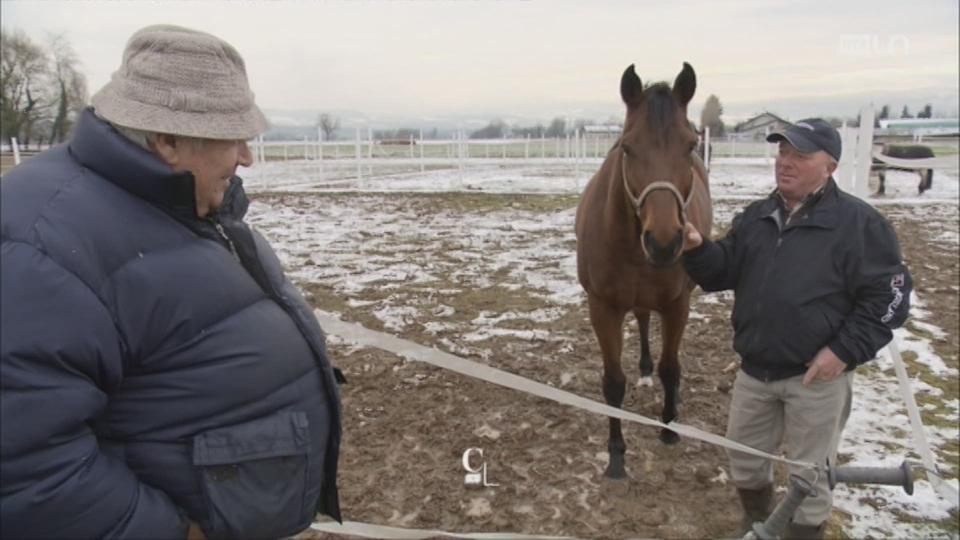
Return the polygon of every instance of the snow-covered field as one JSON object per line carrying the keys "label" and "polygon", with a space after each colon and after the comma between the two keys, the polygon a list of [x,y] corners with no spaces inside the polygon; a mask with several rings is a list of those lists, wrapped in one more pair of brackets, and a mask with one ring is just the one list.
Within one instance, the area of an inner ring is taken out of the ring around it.
{"label": "snow-covered field", "polygon": [[[480,215],[426,202],[417,210],[398,211],[384,200],[393,193],[444,192],[575,195],[586,183],[597,164],[583,163],[578,177],[572,165],[564,163],[511,166],[471,163],[464,169],[401,172],[355,180],[346,173],[337,180],[319,181],[315,162],[271,162],[241,173],[251,193],[284,193],[265,204],[255,197],[248,220],[272,241],[291,277],[301,284],[319,283],[346,299],[349,307],[367,309],[387,331],[401,332],[417,320],[435,334],[459,333],[460,340],[442,339],[439,343],[451,352],[466,350],[484,359],[494,353],[484,345],[491,336],[511,336],[536,343],[569,339],[562,334],[544,332],[569,306],[584,301],[576,277],[572,239],[574,208],[541,212],[520,211],[508,204]],[[842,459],[858,465],[898,466],[904,458],[919,463],[890,359],[882,352],[878,360],[857,371],[854,408],[841,445]],[[843,532],[852,537],[958,537],[957,529],[942,528],[956,502],[940,499],[926,480],[919,479],[912,498],[898,488],[841,485],[835,492],[835,506],[851,517]],[[896,334],[902,350],[911,354],[913,393],[941,399],[939,408],[927,405],[927,413],[940,420],[925,430],[951,486],[957,489],[960,402],[920,379],[915,370],[958,384],[957,358],[941,357],[931,342],[958,333],[958,328],[944,325],[942,314],[930,310],[927,297],[914,297],[911,321]],[[869,200],[904,220],[923,220],[932,229],[929,240],[955,256],[960,252],[958,224],[958,176],[956,171],[936,172],[932,190],[916,196],[917,175],[904,172],[888,172],[886,197]],[[717,227],[723,229],[746,200],[764,196],[772,187],[772,166],[762,159],[714,162],[711,174]],[[443,297],[497,284],[498,276],[506,276],[510,287],[524,287],[549,307],[527,312],[493,307],[467,322],[455,321]],[[692,307],[691,320],[704,320],[707,306],[718,302],[716,296],[700,294]],[[421,256],[425,244],[442,244],[446,257],[426,260]],[[349,193],[335,197],[342,205],[314,195],[328,192]],[[958,288],[957,284],[945,292],[956,303]],[[527,325],[501,325],[516,318],[529,321]],[[390,290],[405,291],[391,297]]]}

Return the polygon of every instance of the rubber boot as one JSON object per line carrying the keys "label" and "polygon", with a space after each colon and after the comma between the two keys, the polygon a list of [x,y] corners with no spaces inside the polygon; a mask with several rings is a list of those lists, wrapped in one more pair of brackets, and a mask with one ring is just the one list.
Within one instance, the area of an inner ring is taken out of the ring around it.
{"label": "rubber boot", "polygon": [[741,524],[741,537],[751,530],[753,523],[766,521],[773,509],[773,487],[771,483],[758,489],[737,489],[743,510],[743,518]]}

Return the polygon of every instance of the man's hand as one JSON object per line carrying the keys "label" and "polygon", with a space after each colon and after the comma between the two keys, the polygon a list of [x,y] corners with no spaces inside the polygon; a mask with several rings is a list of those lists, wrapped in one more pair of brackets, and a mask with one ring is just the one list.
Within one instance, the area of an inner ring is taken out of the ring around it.
{"label": "man's hand", "polygon": [[684,235],[684,243],[683,250],[684,252],[689,251],[698,247],[702,244],[703,240],[702,236],[693,224],[688,221],[685,226]]}
{"label": "man's hand", "polygon": [[813,360],[808,364],[808,369],[802,382],[803,386],[807,386],[815,380],[832,381],[841,375],[846,370],[847,364],[837,357],[829,347],[823,347],[815,356]]}

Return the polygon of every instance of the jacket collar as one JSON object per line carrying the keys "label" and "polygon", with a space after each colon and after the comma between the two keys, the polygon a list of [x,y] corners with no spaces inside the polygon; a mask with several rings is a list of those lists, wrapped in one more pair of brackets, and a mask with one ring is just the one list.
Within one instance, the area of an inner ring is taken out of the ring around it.
{"label": "jacket collar", "polygon": [[[839,208],[838,203],[840,195],[840,190],[831,176],[816,196],[805,201],[804,206],[790,222],[788,227],[801,226],[810,226],[831,229],[835,227],[839,218]],[[774,190],[764,202],[761,209],[761,216],[769,216],[782,208],[782,200],[778,190]]]}
{"label": "jacket collar", "polygon": [[[195,180],[191,172],[176,173],[156,156],[136,145],[94,114],[92,108],[87,108],[82,113],[69,144],[69,150],[78,162],[119,187],[183,219],[197,219],[195,195]],[[248,206],[241,179],[235,176],[231,182],[218,213],[236,218],[242,218]]]}

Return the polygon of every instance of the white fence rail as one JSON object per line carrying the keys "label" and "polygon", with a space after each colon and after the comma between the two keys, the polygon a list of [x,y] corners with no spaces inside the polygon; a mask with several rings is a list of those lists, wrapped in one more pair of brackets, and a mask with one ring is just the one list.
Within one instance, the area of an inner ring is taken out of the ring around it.
{"label": "white fence rail", "polygon": [[[463,138],[441,139],[376,140],[365,137],[345,140],[323,141],[316,140],[282,141],[265,141],[258,139],[250,143],[257,161],[324,160],[341,160],[385,158],[418,160],[425,159],[569,159],[604,158],[617,139],[613,137],[580,136],[575,134],[560,138],[527,138],[475,139]],[[712,140],[711,155],[715,158],[738,158],[743,157],[772,158],[771,144],[762,142],[731,140]]]}

